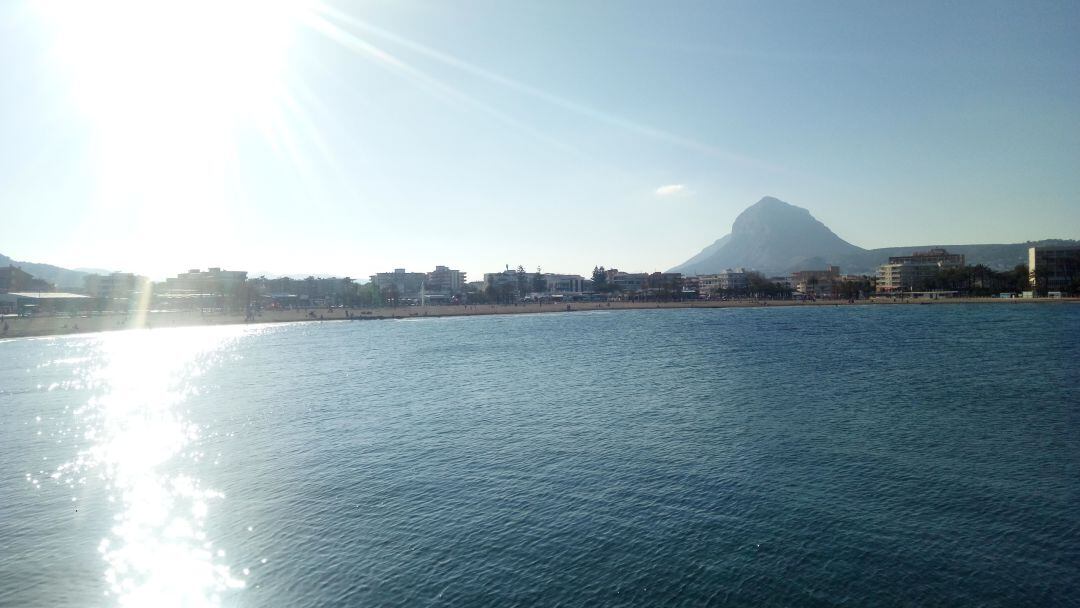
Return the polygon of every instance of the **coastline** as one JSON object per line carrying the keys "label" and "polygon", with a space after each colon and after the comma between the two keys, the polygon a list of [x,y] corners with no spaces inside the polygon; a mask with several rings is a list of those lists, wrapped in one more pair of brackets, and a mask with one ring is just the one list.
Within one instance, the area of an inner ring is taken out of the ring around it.
{"label": "coastline", "polygon": [[364,309],[325,309],[264,311],[251,322],[242,314],[231,314],[191,312],[150,312],[143,314],[108,313],[84,316],[6,317],[8,329],[0,339],[56,336],[139,329],[217,325],[249,324],[254,325],[320,321],[356,321],[458,316],[472,316],[614,310],[703,308],[734,308],[885,305],[1028,304],[1078,304],[1080,298],[1047,299],[952,298],[935,300],[910,300],[874,299],[851,302],[830,300],[813,301],[763,300],[664,302],[578,302],[566,304],[470,305],[451,305]]}

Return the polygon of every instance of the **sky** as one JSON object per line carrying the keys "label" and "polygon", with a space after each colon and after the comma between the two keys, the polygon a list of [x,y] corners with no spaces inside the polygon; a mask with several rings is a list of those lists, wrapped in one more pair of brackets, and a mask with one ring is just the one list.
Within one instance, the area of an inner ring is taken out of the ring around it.
{"label": "sky", "polygon": [[631,271],[665,271],[725,234],[741,211],[767,194],[806,208],[840,236],[861,247],[1005,242],[1080,236],[1080,2],[670,2],[604,1],[230,0],[61,2],[14,0],[0,3],[0,252],[19,260],[142,273],[158,279],[190,269],[216,266],[259,274],[317,274],[360,277],[397,268],[427,272],[437,264],[465,270],[471,281],[508,266],[587,275],[596,264]]}

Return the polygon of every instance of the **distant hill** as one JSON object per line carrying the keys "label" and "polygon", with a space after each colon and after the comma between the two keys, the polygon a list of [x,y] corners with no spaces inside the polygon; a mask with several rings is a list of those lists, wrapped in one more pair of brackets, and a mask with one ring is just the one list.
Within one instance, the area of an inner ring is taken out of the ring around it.
{"label": "distant hill", "polygon": [[745,210],[736,219],[729,233],[670,271],[692,275],[713,273],[737,267],[757,270],[769,275],[783,275],[802,269],[820,269],[832,264],[840,267],[842,272],[852,274],[871,274],[891,256],[909,254],[914,251],[937,247],[964,254],[968,264],[982,264],[1002,271],[1027,262],[1027,249],[1034,245],[1077,245],[1080,241],[1055,239],[1012,244],[932,245],[864,249],[843,240],[804,209],[771,197],[765,197]]}
{"label": "distant hill", "polygon": [[51,265],[13,260],[7,256],[0,254],[0,266],[12,265],[18,267],[37,278],[42,279],[53,284],[59,289],[82,288],[84,283],[82,278],[92,273],[81,270],[73,270]]}

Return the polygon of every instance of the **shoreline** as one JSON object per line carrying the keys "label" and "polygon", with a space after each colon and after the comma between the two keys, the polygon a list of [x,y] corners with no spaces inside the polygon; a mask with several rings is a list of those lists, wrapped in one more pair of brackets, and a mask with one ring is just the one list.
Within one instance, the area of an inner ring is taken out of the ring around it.
{"label": "shoreline", "polygon": [[934,300],[915,300],[869,299],[852,302],[831,300],[812,301],[770,300],[699,301],[679,302],[577,302],[568,304],[462,305],[361,309],[321,309],[274,311],[264,311],[252,321],[245,320],[245,315],[195,312],[152,312],[141,314],[107,313],[83,316],[4,317],[9,327],[0,340],[96,333],[107,331],[217,325],[256,325],[321,321],[359,321],[514,314],[535,314],[605,310],[675,309],[692,308],[742,308],[879,305],[1034,304],[1078,304],[1080,298],[1046,299],[951,298]]}

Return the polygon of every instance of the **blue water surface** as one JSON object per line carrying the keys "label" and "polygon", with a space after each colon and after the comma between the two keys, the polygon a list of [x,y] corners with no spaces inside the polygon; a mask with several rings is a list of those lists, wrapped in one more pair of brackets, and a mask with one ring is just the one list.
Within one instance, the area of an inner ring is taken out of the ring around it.
{"label": "blue water surface", "polygon": [[1080,306],[1002,304],[608,311],[371,322],[308,323],[256,328],[189,328],[0,342],[0,606],[111,606],[186,589],[196,605],[257,606],[1071,606],[1080,594]]}

